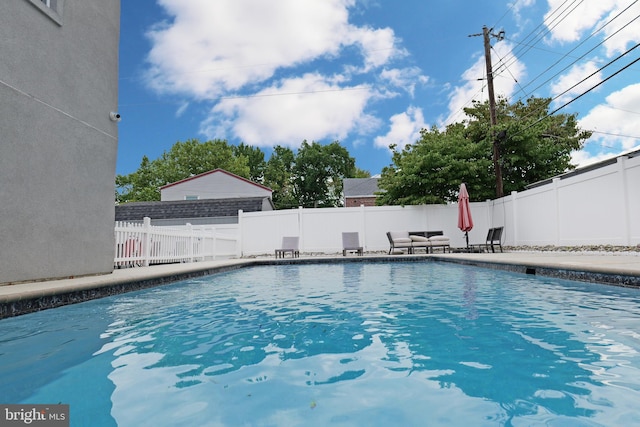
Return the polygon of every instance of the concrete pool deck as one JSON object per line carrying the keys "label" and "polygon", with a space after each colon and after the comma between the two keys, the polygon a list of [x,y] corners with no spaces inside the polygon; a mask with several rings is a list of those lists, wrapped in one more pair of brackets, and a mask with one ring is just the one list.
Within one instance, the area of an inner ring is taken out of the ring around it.
{"label": "concrete pool deck", "polygon": [[361,257],[351,255],[344,257],[340,255],[303,255],[299,258],[276,259],[272,256],[200,262],[196,263],[158,265],[146,267],[119,269],[110,274],[46,281],[13,284],[0,286],[0,318],[4,318],[116,294],[142,289],[191,278],[257,265],[269,265],[287,263],[322,263],[376,261],[442,261],[512,271],[522,273],[640,288],[640,253],[625,254],[621,253],[523,252],[507,252],[503,253],[460,253],[405,255],[367,254]]}

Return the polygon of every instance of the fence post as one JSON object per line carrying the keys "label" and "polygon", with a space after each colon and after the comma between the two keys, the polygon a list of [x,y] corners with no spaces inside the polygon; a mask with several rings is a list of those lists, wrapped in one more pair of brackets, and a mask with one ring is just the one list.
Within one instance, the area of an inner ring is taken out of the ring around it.
{"label": "fence post", "polygon": [[630,197],[628,189],[627,173],[626,164],[627,156],[619,156],[617,159],[617,177],[619,181],[619,184],[622,189],[622,209],[624,225],[623,226],[624,231],[622,244],[628,246],[631,242],[631,237],[629,201]]}
{"label": "fence post", "polygon": [[362,237],[362,242],[363,250],[365,250],[365,252],[367,248],[366,227],[366,214],[365,205],[361,203],[360,208],[360,234]]}
{"label": "fence post", "polygon": [[[513,238],[513,246],[519,246],[519,236],[518,229],[519,225],[518,218],[518,191],[511,191],[512,203],[512,213],[511,211],[513,228],[512,232]],[[507,222],[505,217],[505,227]]]}
{"label": "fence post", "polygon": [[143,265],[144,267],[148,267],[150,263],[150,257],[151,235],[151,222],[150,224],[151,219],[148,217],[144,217],[143,220],[143,249],[142,247]]}
{"label": "fence post", "polygon": [[191,223],[187,223],[186,225],[188,232],[188,251],[187,256],[189,260],[190,263],[194,262],[194,234],[193,227]]}
{"label": "fence post", "polygon": [[244,224],[243,215],[243,210],[239,209],[241,210],[238,210],[238,226],[236,242],[236,255],[238,258],[242,258],[243,254],[243,228]]}
{"label": "fence post", "polygon": [[216,261],[217,243],[217,232],[216,227],[213,227],[211,232],[212,234],[212,260]]}
{"label": "fence post", "polygon": [[555,240],[554,244],[559,247],[560,245],[562,234],[560,226],[561,222],[561,202],[560,198],[559,193],[560,178],[557,177],[552,179],[552,189],[554,193],[555,213],[554,217],[555,223]]}
{"label": "fence post", "polygon": [[303,222],[303,214],[304,216],[303,207],[299,205],[297,215],[298,213],[298,233],[300,245],[299,248],[301,252],[304,252],[305,243],[303,229],[304,231]]}

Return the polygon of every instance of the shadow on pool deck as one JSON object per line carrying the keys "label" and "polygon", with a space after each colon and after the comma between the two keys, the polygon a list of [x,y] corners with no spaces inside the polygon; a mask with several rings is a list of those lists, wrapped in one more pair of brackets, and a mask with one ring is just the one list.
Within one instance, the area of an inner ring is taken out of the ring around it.
{"label": "shadow on pool deck", "polygon": [[173,264],[115,270],[112,274],[67,279],[24,283],[0,286],[0,318],[10,317],[79,302],[156,286],[190,278],[259,265],[302,263],[371,262],[425,262],[442,261],[505,270],[526,274],[531,274],[629,287],[640,288],[640,256],[636,254],[571,253],[561,252],[507,252],[503,253],[455,253],[420,255],[404,255],[368,254],[364,256],[318,255],[302,256],[298,258],[276,259],[272,256],[224,260],[182,264]]}

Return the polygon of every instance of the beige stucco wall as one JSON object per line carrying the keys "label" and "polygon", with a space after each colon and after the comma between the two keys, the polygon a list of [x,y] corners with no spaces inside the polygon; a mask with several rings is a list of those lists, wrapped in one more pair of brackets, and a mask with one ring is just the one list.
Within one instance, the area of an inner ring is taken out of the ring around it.
{"label": "beige stucco wall", "polygon": [[58,1],[60,15],[53,19],[41,10],[38,0],[0,1],[0,168],[0,283],[107,273],[113,270],[114,177],[117,148],[117,123],[110,121],[109,112],[117,109],[120,0]]}

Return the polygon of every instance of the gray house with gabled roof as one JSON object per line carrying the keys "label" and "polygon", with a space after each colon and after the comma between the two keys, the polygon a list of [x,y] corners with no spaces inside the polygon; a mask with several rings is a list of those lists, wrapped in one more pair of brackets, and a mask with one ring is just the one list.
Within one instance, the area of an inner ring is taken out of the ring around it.
{"label": "gray house with gabled roof", "polygon": [[176,226],[189,223],[193,225],[232,224],[238,222],[238,211],[249,212],[269,211],[274,209],[271,199],[266,197],[233,197],[235,198],[215,199],[138,202],[132,202],[116,206],[115,221],[142,222],[144,217],[150,217],[152,225]]}
{"label": "gray house with gabled roof", "polygon": [[184,225],[188,223],[195,225],[226,224],[233,224],[238,222],[238,211],[249,212],[270,211],[275,209],[271,198],[272,190],[265,186],[221,169],[214,169],[161,187],[161,201],[141,202],[132,202],[116,206],[115,221],[142,222],[144,217],[150,217],[152,225]]}
{"label": "gray house with gabled roof", "polygon": [[343,181],[344,207],[372,206],[376,206],[376,197],[375,193],[379,191],[378,186],[378,182],[379,178],[345,178]]}

